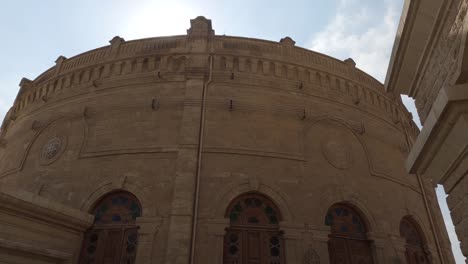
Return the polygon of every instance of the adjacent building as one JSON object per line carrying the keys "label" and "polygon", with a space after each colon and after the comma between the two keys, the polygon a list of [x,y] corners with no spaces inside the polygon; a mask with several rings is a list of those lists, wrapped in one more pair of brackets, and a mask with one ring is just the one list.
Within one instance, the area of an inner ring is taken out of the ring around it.
{"label": "adjacent building", "polygon": [[466,0],[451,0],[429,1],[407,0],[405,5],[394,47],[391,61],[385,85],[387,92],[397,94],[404,94],[414,98],[420,119],[423,126],[409,154],[406,165],[409,172],[425,178],[432,181],[434,187],[438,184],[442,184],[448,194],[447,200],[457,235],[460,241],[463,254],[468,257],[468,176],[468,90],[468,56],[467,43],[468,21],[466,17],[468,5]]}

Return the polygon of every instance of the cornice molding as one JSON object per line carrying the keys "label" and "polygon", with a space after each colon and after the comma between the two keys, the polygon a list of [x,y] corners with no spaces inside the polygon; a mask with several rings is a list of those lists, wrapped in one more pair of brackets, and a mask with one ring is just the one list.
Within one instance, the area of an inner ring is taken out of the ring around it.
{"label": "cornice molding", "polygon": [[403,10],[393,48],[385,83],[385,87],[386,91],[400,94],[405,94],[409,95],[414,94],[413,87],[422,68],[425,64],[431,47],[433,47],[440,37],[440,32],[447,18],[448,12],[446,8],[456,0],[425,1],[419,0],[405,0]]}

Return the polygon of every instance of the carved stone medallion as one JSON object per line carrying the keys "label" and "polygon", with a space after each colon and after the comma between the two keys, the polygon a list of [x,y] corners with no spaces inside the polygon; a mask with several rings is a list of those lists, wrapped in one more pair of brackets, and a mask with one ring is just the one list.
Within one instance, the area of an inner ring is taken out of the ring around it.
{"label": "carved stone medallion", "polygon": [[41,163],[44,164],[49,164],[53,162],[59,158],[65,148],[66,144],[66,138],[64,137],[59,136],[55,136],[51,138],[43,145],[42,150],[40,155]]}
{"label": "carved stone medallion", "polygon": [[336,168],[341,169],[347,169],[351,167],[352,163],[352,158],[351,149],[348,143],[338,139],[327,139],[322,144],[322,151],[324,156],[329,163]]}

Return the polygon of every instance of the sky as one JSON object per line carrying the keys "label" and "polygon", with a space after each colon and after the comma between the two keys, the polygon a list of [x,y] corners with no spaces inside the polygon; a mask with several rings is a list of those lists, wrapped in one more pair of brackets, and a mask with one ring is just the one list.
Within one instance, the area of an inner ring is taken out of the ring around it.
{"label": "sky", "polygon": [[[382,82],[384,81],[403,4],[403,0],[251,0],[222,1],[218,0],[99,0],[64,1],[60,0],[18,0],[3,2],[0,11],[0,57],[3,62],[0,66],[0,121],[12,105],[19,88],[18,84],[23,76],[32,80],[41,73],[54,65],[54,61],[61,55],[68,57],[102,46],[108,45],[108,41],[117,35],[127,40],[157,36],[186,34],[186,30],[190,27],[189,20],[201,15],[211,19],[216,34],[249,37],[278,41],[287,35],[296,41],[296,45],[323,53],[340,59],[353,58],[356,62],[358,67]],[[457,263],[464,263],[446,203],[444,189],[439,187],[437,192],[456,258]],[[418,116],[411,98],[403,97],[403,101],[415,118],[415,122],[420,126]]]}

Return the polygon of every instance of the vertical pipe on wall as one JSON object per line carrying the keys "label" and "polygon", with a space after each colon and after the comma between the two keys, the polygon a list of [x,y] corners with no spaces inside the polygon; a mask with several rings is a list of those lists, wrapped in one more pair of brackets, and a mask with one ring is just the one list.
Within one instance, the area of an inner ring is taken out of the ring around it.
{"label": "vertical pipe on wall", "polygon": [[209,54],[209,75],[207,80],[203,87],[200,114],[199,138],[198,142],[197,165],[196,177],[195,182],[195,186],[194,201],[192,215],[192,230],[190,248],[190,256],[189,263],[192,264],[194,263],[195,248],[196,237],[196,233],[198,214],[199,195],[200,183],[200,179],[202,159],[203,144],[204,136],[205,119],[206,111],[206,104],[207,90],[209,85],[212,81],[213,63],[213,55]]}

